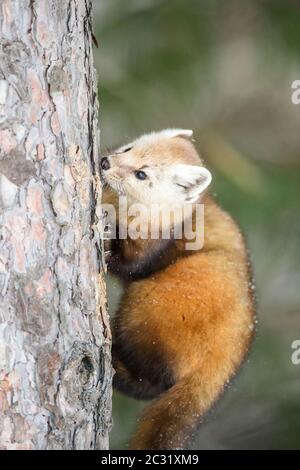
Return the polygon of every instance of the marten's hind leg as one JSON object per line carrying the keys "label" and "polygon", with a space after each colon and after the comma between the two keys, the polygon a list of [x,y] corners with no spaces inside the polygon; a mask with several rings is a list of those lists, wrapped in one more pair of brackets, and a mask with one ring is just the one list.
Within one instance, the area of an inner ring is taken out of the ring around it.
{"label": "marten's hind leg", "polygon": [[131,397],[138,399],[150,400],[158,396],[161,392],[161,388],[158,384],[153,384],[145,378],[135,378],[131,373],[113,350],[113,366],[116,372],[113,378],[113,387],[117,390]]}

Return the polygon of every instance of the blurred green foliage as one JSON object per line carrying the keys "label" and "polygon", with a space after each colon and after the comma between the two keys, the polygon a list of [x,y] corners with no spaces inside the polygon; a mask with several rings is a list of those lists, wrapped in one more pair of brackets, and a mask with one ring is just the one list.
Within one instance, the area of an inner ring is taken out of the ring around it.
{"label": "blurred green foliage", "polygon": [[[252,255],[257,288],[259,324],[253,350],[245,366],[215,410],[211,413],[195,439],[194,448],[204,449],[233,448],[300,448],[300,367],[291,363],[291,341],[300,338],[300,241],[300,106],[291,104],[291,82],[300,78],[300,5],[298,1],[264,0],[229,1],[213,0],[102,0],[94,2],[94,30],[101,47],[94,54],[99,76],[101,143],[103,147],[125,143],[141,133],[166,127],[194,128],[197,147],[214,176],[213,190],[222,206],[230,211],[240,223],[247,237]],[[116,394],[114,400],[114,425],[110,440],[113,448],[124,448],[129,435],[144,404]],[[114,282],[110,289],[112,311],[120,292]]]}

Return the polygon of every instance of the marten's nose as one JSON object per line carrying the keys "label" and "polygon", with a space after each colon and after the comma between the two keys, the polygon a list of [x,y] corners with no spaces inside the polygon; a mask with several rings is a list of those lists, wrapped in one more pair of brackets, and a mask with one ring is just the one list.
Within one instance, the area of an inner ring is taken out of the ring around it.
{"label": "marten's nose", "polygon": [[106,171],[107,170],[110,168],[110,164],[108,159],[107,157],[103,157],[101,160],[100,165],[102,170]]}

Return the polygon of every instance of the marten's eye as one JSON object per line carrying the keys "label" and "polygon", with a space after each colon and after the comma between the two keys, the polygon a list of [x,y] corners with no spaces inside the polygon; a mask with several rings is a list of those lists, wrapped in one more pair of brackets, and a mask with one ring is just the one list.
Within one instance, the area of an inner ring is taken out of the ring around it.
{"label": "marten's eye", "polygon": [[130,146],[126,148],[121,152],[124,153],[125,153],[129,151],[134,147]]}
{"label": "marten's eye", "polygon": [[134,173],[137,179],[141,180],[145,180],[147,178],[147,174],[144,171],[140,170],[136,170]]}

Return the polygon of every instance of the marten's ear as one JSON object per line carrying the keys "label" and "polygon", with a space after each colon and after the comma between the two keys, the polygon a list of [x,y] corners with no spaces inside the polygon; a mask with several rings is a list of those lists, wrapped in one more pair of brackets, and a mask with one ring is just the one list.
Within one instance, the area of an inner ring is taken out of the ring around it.
{"label": "marten's ear", "polygon": [[208,187],[211,182],[212,178],[211,173],[207,169],[203,167],[183,164],[177,164],[170,167],[170,169],[173,181],[182,191],[184,195],[185,201],[190,203],[195,202],[203,191]]}
{"label": "marten's ear", "polygon": [[181,129],[176,129],[170,128],[172,129],[165,129],[161,131],[160,130],[160,135],[168,138],[181,137],[187,138],[191,138],[193,134],[193,130]]}

